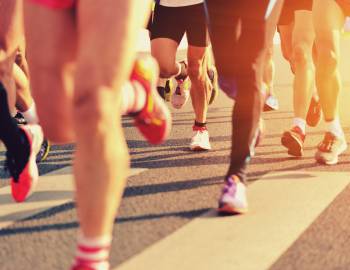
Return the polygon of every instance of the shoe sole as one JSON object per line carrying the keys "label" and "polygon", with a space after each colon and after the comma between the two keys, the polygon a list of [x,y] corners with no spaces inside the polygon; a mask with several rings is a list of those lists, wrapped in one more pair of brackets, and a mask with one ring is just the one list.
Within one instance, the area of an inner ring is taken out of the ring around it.
{"label": "shoe sole", "polygon": [[299,140],[289,133],[285,133],[282,137],[281,139],[281,143],[284,147],[288,149],[288,154],[292,156],[298,157],[302,157],[303,153],[302,145],[297,141]]}
{"label": "shoe sole", "polygon": [[246,208],[236,208],[226,203],[217,209],[219,210],[217,210],[220,215],[233,215],[244,214],[248,212],[248,209]]}
{"label": "shoe sole", "polygon": [[[29,157],[28,164],[29,168],[27,169],[32,173],[30,173],[32,177],[31,179],[31,183],[30,188],[24,199],[17,200],[13,194],[14,191],[12,190],[12,195],[14,200],[18,203],[20,203],[26,201],[33,193],[38,183],[39,173],[39,172],[36,161],[36,156],[39,151],[39,147],[38,149],[33,148],[35,147],[35,143],[33,137],[35,137],[28,134],[33,132],[27,130],[27,126],[23,126],[22,128],[26,134],[27,137],[31,136],[30,137],[31,143],[30,155]],[[10,182],[14,181],[12,178]],[[13,189],[12,185],[11,186],[11,190],[12,188]]]}
{"label": "shoe sole", "polygon": [[336,165],[338,162],[338,157],[347,150],[347,145],[345,144],[343,148],[342,148],[334,159],[330,160],[327,160],[329,161],[322,159],[324,158],[318,157],[316,156],[315,158],[318,163],[324,165]]}
{"label": "shoe sole", "polygon": [[202,151],[207,151],[211,150],[211,147],[207,148],[209,147],[204,147],[197,145],[195,146],[190,146],[190,150],[195,151],[199,151],[197,152]]}

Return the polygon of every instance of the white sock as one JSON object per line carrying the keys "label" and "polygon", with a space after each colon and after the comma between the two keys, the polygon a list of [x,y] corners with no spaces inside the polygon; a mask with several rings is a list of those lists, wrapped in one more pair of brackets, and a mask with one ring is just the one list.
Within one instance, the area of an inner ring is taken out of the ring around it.
{"label": "white sock", "polygon": [[182,67],[180,63],[178,62],[176,62],[176,64],[178,67],[178,73],[173,76],[176,77],[180,75],[182,70]]}
{"label": "white sock", "polygon": [[340,121],[338,117],[331,121],[326,121],[326,130],[330,132],[336,136],[337,137],[344,137],[344,133],[340,123]]}
{"label": "white sock", "polygon": [[146,100],[146,92],[143,86],[139,83],[135,81],[131,82],[126,82],[123,87],[122,90],[122,114],[125,115],[129,113],[138,112],[142,110],[145,106]]}
{"label": "white sock", "polygon": [[38,124],[39,120],[37,115],[35,103],[33,102],[32,104],[27,111],[21,112],[23,116],[29,125],[30,124]]}
{"label": "white sock", "polygon": [[78,235],[78,240],[75,261],[74,265],[81,265],[87,266],[95,270],[109,270],[109,253],[112,239],[110,235],[103,236],[90,238],[85,236],[80,232]]}
{"label": "white sock", "polygon": [[305,120],[301,118],[295,117],[297,118],[293,118],[293,126],[298,126],[300,128],[304,135],[305,135],[306,131],[306,120]]}

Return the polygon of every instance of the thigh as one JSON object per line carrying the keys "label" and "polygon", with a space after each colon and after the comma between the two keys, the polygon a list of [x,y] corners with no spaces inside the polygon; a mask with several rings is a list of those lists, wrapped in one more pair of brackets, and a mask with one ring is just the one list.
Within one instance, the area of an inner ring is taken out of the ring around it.
{"label": "thigh", "polygon": [[184,17],[186,24],[186,33],[189,45],[199,47],[207,47],[209,44],[209,39],[206,22],[204,8],[204,4],[191,5],[193,6],[186,7],[186,11],[184,13]]}
{"label": "thigh", "polygon": [[294,23],[293,23],[289,25],[282,25],[278,26],[279,34],[280,34],[281,46],[282,53],[284,57],[287,61],[290,61],[291,60],[292,52],[292,39],[293,33]]}
{"label": "thigh", "polygon": [[[77,10],[79,41],[77,60],[76,83],[75,95],[85,94],[80,92],[86,92],[93,91],[91,94],[96,91],[96,86],[104,86],[120,92],[122,85],[128,78],[131,72],[135,56],[138,32],[147,20],[149,14],[150,2],[146,1],[131,0],[127,1],[103,0],[98,1],[94,0],[86,0],[82,1],[78,1]],[[88,75],[89,80],[85,80]],[[134,8],[137,4],[138,9]]]}
{"label": "thigh", "polygon": [[315,29],[316,37],[316,46],[317,50],[321,55],[323,50],[330,50],[338,56],[339,56],[339,45],[341,30],[342,30],[345,19],[344,15],[341,9],[334,0],[314,0],[313,9],[313,20]]}
{"label": "thigh", "polygon": [[153,17],[152,24],[150,28],[151,30],[151,40],[161,38],[165,38],[170,39],[174,41],[179,44],[181,41],[185,33],[185,27],[184,22],[186,13],[184,13],[188,7],[168,7],[162,6],[157,4],[155,7]]}
{"label": "thigh", "polygon": [[304,10],[297,10],[295,13],[295,19],[293,31],[293,37],[292,39],[293,47],[300,45],[305,46],[310,50],[310,54],[311,56],[311,51],[315,38],[315,33],[313,24],[313,20],[312,11]]}
{"label": "thigh", "polygon": [[171,77],[172,74],[170,74],[176,62],[176,55],[177,49],[179,44],[175,41],[171,39],[167,38],[156,38],[151,41],[151,51],[152,55],[157,61],[159,65],[161,75],[167,75],[163,77]]}
{"label": "thigh", "polygon": [[23,35],[23,19],[22,13],[23,7],[22,0],[1,0],[0,3],[0,62],[5,61],[8,56],[14,54],[18,47],[21,42],[21,39]]}
{"label": "thigh", "polygon": [[237,50],[237,45],[241,30],[240,26],[241,24],[239,7],[240,5],[239,1],[216,0],[206,0],[206,4],[205,6],[206,10],[211,43],[215,60],[215,63],[221,78],[229,78],[231,79],[235,77],[235,57]]}
{"label": "thigh", "polygon": [[71,140],[73,136],[71,132],[72,123],[73,63],[75,59],[76,45],[76,31],[75,21],[72,10],[66,9],[52,9],[25,1],[26,49],[27,57],[30,73],[30,80],[33,96],[37,104],[38,113],[42,125],[49,138],[58,142],[67,140]]}

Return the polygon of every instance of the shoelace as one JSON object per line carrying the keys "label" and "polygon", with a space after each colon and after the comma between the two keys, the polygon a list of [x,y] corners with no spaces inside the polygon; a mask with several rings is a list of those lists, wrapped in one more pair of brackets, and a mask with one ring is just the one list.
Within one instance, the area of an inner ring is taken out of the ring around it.
{"label": "shoelace", "polygon": [[235,194],[237,187],[236,182],[230,177],[226,180],[225,185],[223,189],[223,193],[229,193],[233,195],[234,194]]}
{"label": "shoelace", "polygon": [[318,147],[319,149],[320,150],[324,152],[331,152],[333,146],[336,140],[336,137],[330,133],[328,131],[325,135],[324,140],[320,143]]}

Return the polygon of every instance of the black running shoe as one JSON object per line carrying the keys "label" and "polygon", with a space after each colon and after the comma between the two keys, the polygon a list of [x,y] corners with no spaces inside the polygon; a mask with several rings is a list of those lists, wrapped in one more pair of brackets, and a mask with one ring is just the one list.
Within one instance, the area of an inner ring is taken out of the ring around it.
{"label": "black running shoe", "polygon": [[18,125],[23,125],[27,124],[26,120],[25,119],[21,113],[20,112],[16,112],[18,113],[14,116],[14,118]]}

